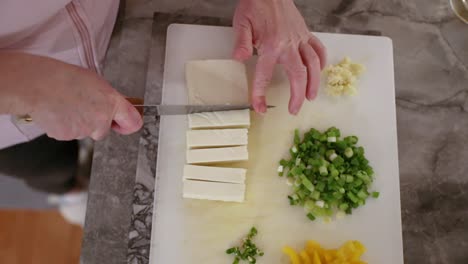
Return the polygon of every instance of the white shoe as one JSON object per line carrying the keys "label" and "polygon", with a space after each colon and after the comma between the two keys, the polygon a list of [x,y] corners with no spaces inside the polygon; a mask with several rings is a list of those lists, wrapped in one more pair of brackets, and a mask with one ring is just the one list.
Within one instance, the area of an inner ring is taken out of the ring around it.
{"label": "white shoe", "polygon": [[61,195],[49,195],[48,202],[53,205],[57,205],[62,216],[69,222],[76,225],[83,227],[84,225],[86,213],[87,203],[87,192],[74,192]]}

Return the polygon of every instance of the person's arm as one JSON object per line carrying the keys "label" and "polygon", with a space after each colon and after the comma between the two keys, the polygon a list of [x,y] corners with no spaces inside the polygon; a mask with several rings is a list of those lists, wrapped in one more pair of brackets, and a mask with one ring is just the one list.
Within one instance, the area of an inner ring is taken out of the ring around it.
{"label": "person's arm", "polygon": [[120,94],[110,86],[107,82],[91,71],[53,59],[24,53],[0,51],[0,114],[23,115],[27,114],[31,116],[34,123],[44,130],[49,136],[61,140],[67,140],[91,137],[96,140],[104,137],[108,132],[112,123],[112,128],[120,134],[131,134],[142,127],[142,119],[137,110]]}
{"label": "person's arm", "polygon": [[252,104],[257,112],[266,112],[265,90],[272,77],[274,66],[278,63],[284,66],[291,85],[291,96],[289,104],[289,112],[296,115],[301,107],[305,98],[311,100],[316,97],[320,81],[320,73],[326,63],[326,50],[322,43],[309,31],[302,16],[295,6],[293,0],[240,0],[234,16],[233,23],[236,34],[236,42],[233,57],[238,60],[243,61],[251,57],[253,52],[253,48],[257,49],[259,56],[256,67],[252,95]]}

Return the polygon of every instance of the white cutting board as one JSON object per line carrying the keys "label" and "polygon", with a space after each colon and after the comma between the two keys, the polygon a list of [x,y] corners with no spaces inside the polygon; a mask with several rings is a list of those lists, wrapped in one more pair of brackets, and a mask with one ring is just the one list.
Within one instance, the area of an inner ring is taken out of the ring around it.
{"label": "white cutting board", "polygon": [[[328,247],[337,247],[347,240],[360,240],[368,249],[364,259],[372,264],[399,264],[403,261],[396,121],[392,43],[390,39],[382,37],[316,33],[328,49],[329,63],[336,63],[345,56],[365,65],[367,69],[359,82],[359,95],[352,98],[331,99],[321,90],[317,99],[311,103],[306,103],[297,117],[288,116],[286,107],[289,94],[285,86],[287,82],[283,73],[278,71],[268,94],[268,102],[279,106],[264,116],[252,114],[252,126],[249,133],[249,150],[250,158],[248,171],[246,202],[242,204],[192,200],[183,200],[182,195],[182,172],[185,161],[185,133],[187,129],[186,116],[161,117],[158,155],[150,264],[212,264],[232,263],[232,258],[225,255],[224,250],[231,246],[254,225],[260,230],[256,242],[267,253],[256,263],[288,263],[287,258],[283,257],[280,249],[286,244],[298,249],[302,248],[308,239],[316,240]],[[286,196],[291,190],[276,173],[277,161],[287,155],[293,135],[292,131],[297,127],[303,130],[311,128],[325,129],[336,125],[344,135],[357,135],[378,177],[372,187],[382,193],[378,199],[370,199],[365,206],[354,211],[352,215],[328,224],[321,221],[310,222],[301,208],[289,206]],[[184,66],[186,61],[200,59],[229,59],[232,51],[234,38],[232,28],[174,24],[168,27],[163,92],[163,104],[187,104]]]}

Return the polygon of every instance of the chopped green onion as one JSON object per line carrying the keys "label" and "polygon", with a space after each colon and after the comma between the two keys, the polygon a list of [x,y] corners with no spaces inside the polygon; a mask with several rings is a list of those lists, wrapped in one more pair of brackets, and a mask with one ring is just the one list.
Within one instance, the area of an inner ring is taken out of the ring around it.
{"label": "chopped green onion", "polygon": [[297,166],[301,164],[301,158],[297,157],[299,158],[296,158],[295,165]]}
{"label": "chopped green onion", "polygon": [[291,149],[291,150],[293,153],[297,153],[297,151],[298,151],[296,146],[293,146]]}
{"label": "chopped green onion", "polygon": [[321,181],[317,183],[316,188],[319,192],[323,192],[325,188],[326,183]]}
{"label": "chopped green onion", "polygon": [[346,211],[349,207],[350,206],[346,203],[343,203],[339,205],[339,209],[343,211]]}
{"label": "chopped green onion", "polygon": [[345,137],[344,140],[349,144],[353,145],[357,143],[358,142],[358,138],[355,136],[347,136],[349,137]]}
{"label": "chopped green onion", "polygon": [[371,194],[373,198],[378,198],[380,194],[379,192],[372,192],[372,194]]}
{"label": "chopped green onion", "polygon": [[302,183],[301,179],[300,178],[296,178],[296,179],[293,184],[294,186],[299,187]]}
{"label": "chopped green onion", "polygon": [[233,247],[226,250],[227,255],[228,254],[231,254],[237,251],[239,249],[237,248]]}
{"label": "chopped green onion", "polygon": [[242,260],[246,261],[249,263],[256,263],[256,256],[262,256],[265,254],[259,249],[258,249],[254,242],[252,240],[257,234],[258,232],[256,228],[252,227],[249,233],[246,237],[242,239],[243,243],[240,247],[233,247],[226,250],[226,254],[230,255],[234,255],[234,259],[233,264],[237,264]]}
{"label": "chopped green onion", "polygon": [[348,147],[348,148],[345,149],[344,153],[347,158],[351,158],[353,155],[354,154],[352,149]]}
{"label": "chopped green onion", "polygon": [[368,195],[363,191],[361,189],[357,194],[358,197],[362,199],[366,199]]}
{"label": "chopped green onion", "polygon": [[359,200],[353,193],[349,192],[347,192],[347,196],[353,203],[357,203]]}
{"label": "chopped green onion", "polygon": [[315,203],[318,207],[323,208],[325,205],[324,201],[320,200],[319,201],[315,201],[317,202]]}
{"label": "chopped green onion", "polygon": [[319,166],[319,171],[320,175],[325,176],[323,175],[328,175],[328,172],[327,167],[323,166],[321,166],[320,168]]}
{"label": "chopped green onion", "polygon": [[364,205],[369,196],[378,197],[378,192],[369,192],[375,174],[364,154],[364,148],[356,145],[358,141],[358,137],[352,136],[341,138],[341,133],[339,129],[332,127],[322,133],[313,128],[301,136],[298,129],[294,130],[294,142],[290,150],[290,159],[281,159],[278,173],[281,177],[284,173],[289,177],[286,182],[294,191],[288,197],[290,204],[303,206],[305,211],[314,217],[331,217],[334,211],[350,214],[354,208]]}
{"label": "chopped green onion", "polygon": [[315,191],[312,192],[311,197],[312,199],[317,200],[320,198],[320,192],[315,190]]}
{"label": "chopped green onion", "polygon": [[302,186],[303,184],[309,191],[313,192],[315,188],[314,187],[312,183],[307,178],[303,173],[302,175],[301,173],[300,178],[302,182]]}
{"label": "chopped green onion", "polygon": [[314,221],[316,219],[314,215],[312,213],[308,213],[307,216],[311,221]]}
{"label": "chopped green onion", "polygon": [[299,130],[297,129],[295,129],[294,134],[294,141],[295,145],[298,145],[299,144],[301,140],[300,139]]}

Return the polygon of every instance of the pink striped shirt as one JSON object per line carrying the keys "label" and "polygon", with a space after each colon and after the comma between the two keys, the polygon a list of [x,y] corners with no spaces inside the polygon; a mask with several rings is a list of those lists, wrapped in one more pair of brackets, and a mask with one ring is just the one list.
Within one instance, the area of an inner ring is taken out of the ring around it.
{"label": "pink striped shirt", "polygon": [[[107,48],[118,10],[119,0],[44,0],[40,1],[22,0],[0,0],[0,51],[6,50],[11,51],[20,51],[32,54],[46,56],[72,64],[88,68],[100,73]],[[31,140],[45,133],[32,123],[27,123],[17,120],[15,116],[5,115],[0,115],[0,149]]]}

